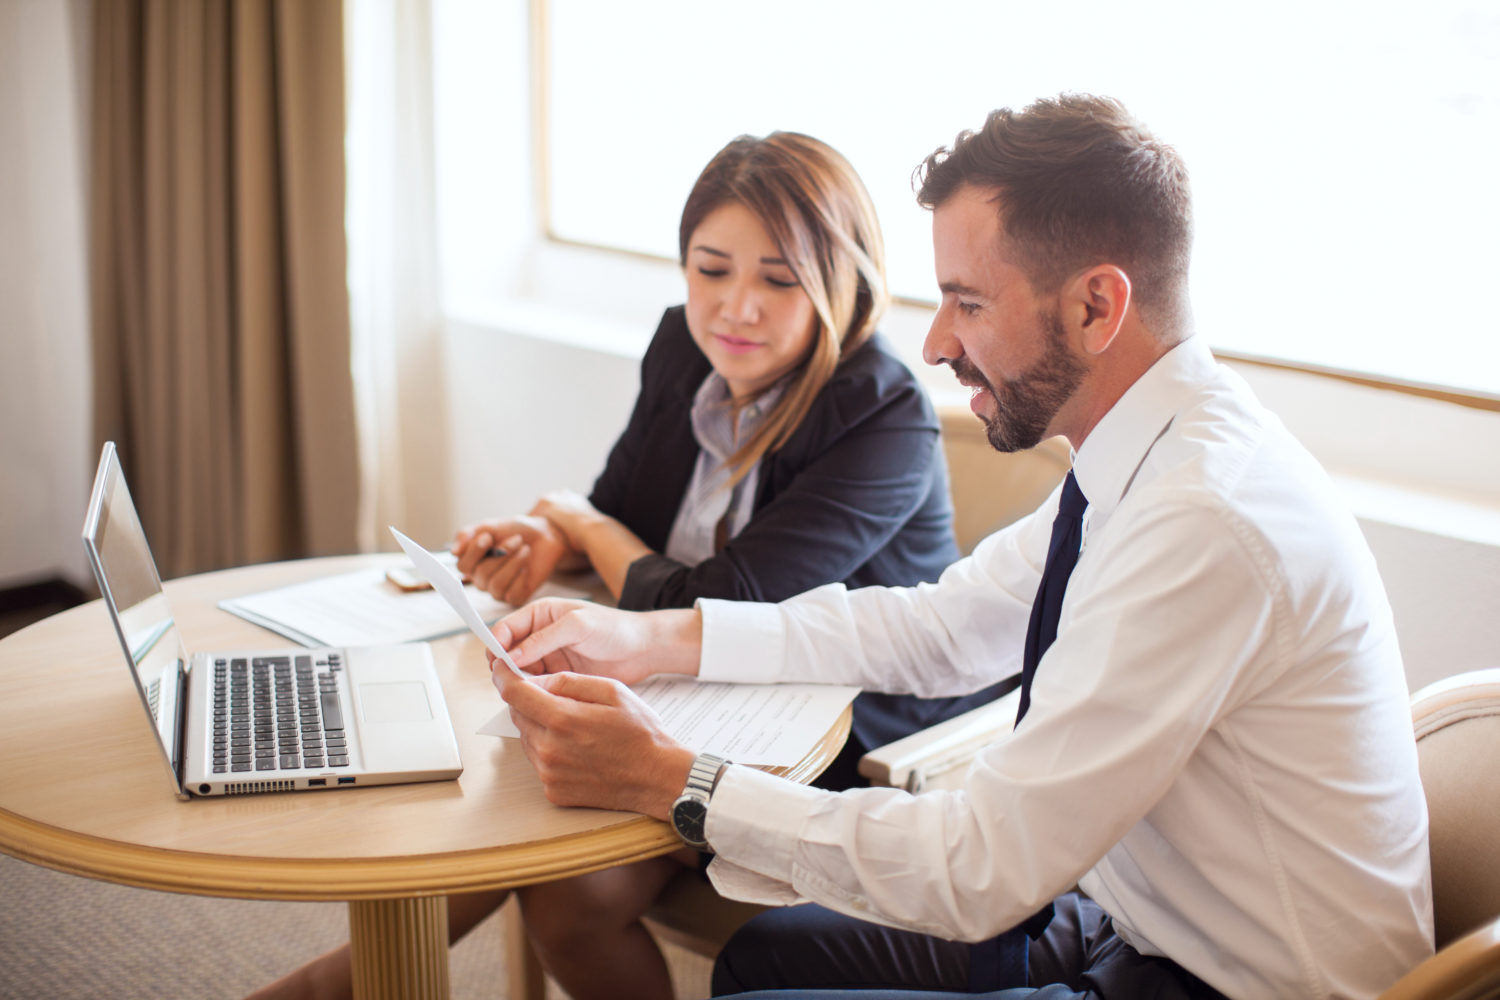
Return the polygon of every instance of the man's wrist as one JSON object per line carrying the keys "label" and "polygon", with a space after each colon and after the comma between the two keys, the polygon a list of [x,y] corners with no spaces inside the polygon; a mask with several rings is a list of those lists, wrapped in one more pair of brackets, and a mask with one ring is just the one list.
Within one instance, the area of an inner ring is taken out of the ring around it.
{"label": "man's wrist", "polygon": [[711,850],[707,835],[708,810],[720,777],[730,762],[714,754],[703,752],[695,756],[681,793],[672,805],[670,819],[673,828],[686,845],[701,851]]}
{"label": "man's wrist", "polygon": [[688,777],[696,757],[695,752],[685,747],[674,747],[669,752],[670,756],[662,771],[663,778],[656,786],[652,807],[646,814],[670,822],[672,805],[680,795],[686,786]]}

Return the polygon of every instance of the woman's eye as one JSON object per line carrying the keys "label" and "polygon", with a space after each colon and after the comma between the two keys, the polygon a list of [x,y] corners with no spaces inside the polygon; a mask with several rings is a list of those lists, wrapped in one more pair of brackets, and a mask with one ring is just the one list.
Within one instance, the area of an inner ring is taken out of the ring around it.
{"label": "woman's eye", "polygon": [[727,269],[715,269],[700,267],[697,269],[701,275],[712,278],[724,277],[727,273]]}
{"label": "woman's eye", "polygon": [[794,279],[788,279],[773,277],[767,277],[766,279],[769,284],[779,288],[794,288],[799,287],[799,283]]}

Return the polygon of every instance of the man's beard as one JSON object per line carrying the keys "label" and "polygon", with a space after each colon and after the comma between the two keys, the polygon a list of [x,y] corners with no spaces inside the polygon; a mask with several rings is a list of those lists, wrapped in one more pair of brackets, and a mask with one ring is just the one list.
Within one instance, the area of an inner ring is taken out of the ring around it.
{"label": "man's beard", "polygon": [[1066,333],[1057,314],[1041,313],[1039,318],[1048,334],[1043,357],[1016,379],[1003,379],[997,388],[967,357],[952,360],[949,364],[960,379],[970,384],[980,383],[996,402],[997,412],[993,418],[982,415],[988,441],[997,451],[1009,453],[1033,448],[1046,436],[1048,427],[1059,410],[1073,396],[1086,373],[1086,365],[1069,353],[1066,344]]}

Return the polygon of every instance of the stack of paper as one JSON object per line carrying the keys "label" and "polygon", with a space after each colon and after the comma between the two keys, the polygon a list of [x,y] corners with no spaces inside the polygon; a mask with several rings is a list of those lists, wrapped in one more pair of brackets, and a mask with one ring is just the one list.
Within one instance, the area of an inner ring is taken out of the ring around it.
{"label": "stack of paper", "polygon": [[[378,567],[318,579],[219,602],[219,607],[309,647],[338,647],[383,645],[434,639],[461,632],[464,627],[442,596],[433,590],[403,592],[385,579],[385,569]],[[468,585],[465,594],[486,623],[492,623],[515,609]],[[540,589],[536,596],[588,597],[584,591],[549,584]]]}

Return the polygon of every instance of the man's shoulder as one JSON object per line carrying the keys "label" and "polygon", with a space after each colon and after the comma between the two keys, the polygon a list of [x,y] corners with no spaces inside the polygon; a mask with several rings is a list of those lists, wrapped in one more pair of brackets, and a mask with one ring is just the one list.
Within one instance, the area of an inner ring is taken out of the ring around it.
{"label": "man's shoulder", "polygon": [[1142,468],[1143,479],[1163,479],[1163,485],[1186,491],[1198,491],[1228,498],[1249,491],[1265,500],[1280,494],[1291,500],[1328,493],[1329,479],[1321,466],[1272,411],[1265,408],[1236,374],[1227,372],[1197,388],[1173,414],[1170,425],[1148,452]]}
{"label": "man's shoulder", "polygon": [[1142,512],[1153,509],[1159,518],[1172,515],[1208,517],[1217,524],[1223,539],[1245,548],[1271,572],[1284,572],[1290,564],[1299,568],[1295,575],[1305,576],[1313,564],[1348,566],[1351,559],[1363,561],[1364,545],[1354,517],[1333,479],[1304,446],[1253,395],[1235,385],[1234,381],[1205,387],[1172,417],[1172,424],[1150,450],[1120,507]]}

